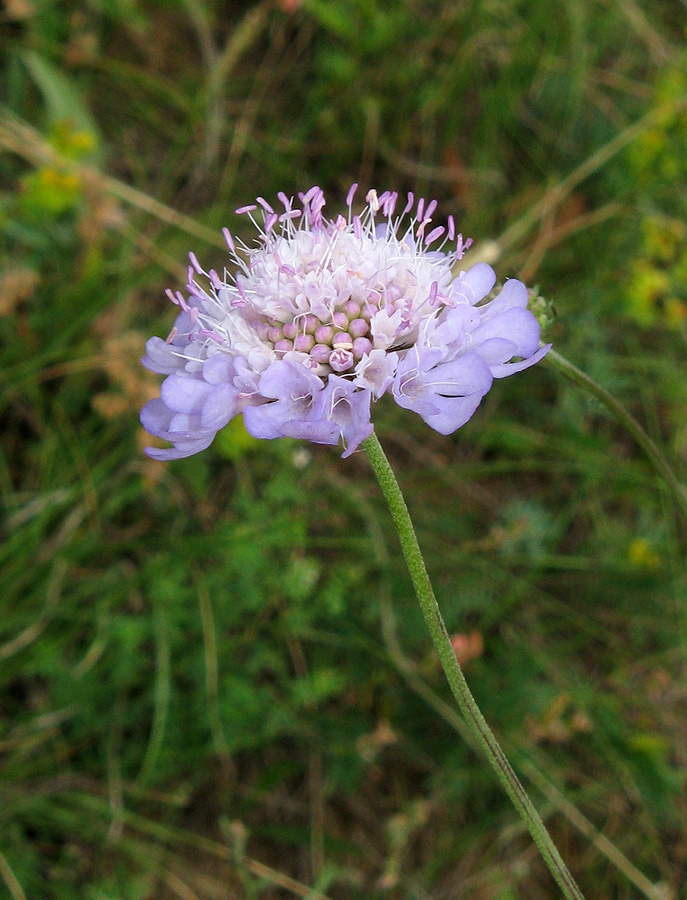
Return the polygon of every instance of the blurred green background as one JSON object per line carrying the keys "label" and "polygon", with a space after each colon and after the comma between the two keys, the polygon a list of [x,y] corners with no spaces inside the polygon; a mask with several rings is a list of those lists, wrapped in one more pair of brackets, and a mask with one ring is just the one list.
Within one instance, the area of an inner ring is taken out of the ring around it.
{"label": "blurred green background", "polygon": [[[684,478],[687,455],[687,31],[687,10],[680,0],[429,0],[284,0],[260,3],[201,0],[6,0],[0,14],[0,301],[3,534],[0,577],[0,896],[18,900],[204,900],[308,897],[434,900],[545,900],[558,892],[490,770],[464,743],[374,479],[362,453],[342,462],[335,450],[285,441],[255,442],[234,422],[198,457],[165,465],[146,459],[137,410],[160,386],[138,363],[147,336],[167,333],[174,316],[163,289],[183,286],[188,249],[207,266],[223,267],[221,226],[252,240],[232,211],[256,197],[322,186],[336,214],[351,183],[434,196],[502,277],[521,276],[555,304],[554,346],[627,404]],[[673,900],[687,896],[687,666],[685,528],[667,491],[633,441],[598,405],[544,364],[495,386],[473,419],[453,437],[442,437],[385,398],[374,409],[375,426],[402,483],[455,646],[471,684],[588,899]]]}

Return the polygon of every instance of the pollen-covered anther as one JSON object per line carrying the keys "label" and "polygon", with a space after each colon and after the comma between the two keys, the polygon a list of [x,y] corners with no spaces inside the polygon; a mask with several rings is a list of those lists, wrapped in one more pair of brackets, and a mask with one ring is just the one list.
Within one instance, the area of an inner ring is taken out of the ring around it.
{"label": "pollen-covered anther", "polygon": [[371,189],[366,196],[366,201],[370,206],[374,213],[379,212],[380,205],[377,193],[374,189]]}
{"label": "pollen-covered anther", "polygon": [[346,332],[337,332],[332,339],[332,345],[334,348],[347,349],[352,349],[353,341],[350,334]]}

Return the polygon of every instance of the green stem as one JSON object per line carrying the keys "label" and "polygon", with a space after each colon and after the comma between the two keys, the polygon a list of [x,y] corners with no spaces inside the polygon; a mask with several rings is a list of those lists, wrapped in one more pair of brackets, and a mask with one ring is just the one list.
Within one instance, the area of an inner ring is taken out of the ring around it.
{"label": "green stem", "polygon": [[403,495],[394,474],[378,439],[374,433],[362,443],[377,478],[393,518],[405,558],[423,614],[452,692],[469,727],[485,753],[498,778],[527,827],[550,871],[567,900],[585,900],[558,852],[537,812],[482,714],[468,686],[455,654],[438,605]]}
{"label": "green stem", "polygon": [[600,401],[632,436],[641,447],[659,475],[664,479],[680,511],[687,523],[687,493],[658,447],[637,421],[617,399],[587,375],[558,353],[551,349],[545,358],[545,362]]}

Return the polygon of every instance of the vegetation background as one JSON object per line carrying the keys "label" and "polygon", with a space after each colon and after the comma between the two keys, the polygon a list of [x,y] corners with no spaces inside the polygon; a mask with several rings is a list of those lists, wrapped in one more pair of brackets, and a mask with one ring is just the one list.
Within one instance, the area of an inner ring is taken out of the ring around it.
{"label": "vegetation background", "polygon": [[[147,335],[166,335],[174,316],[163,289],[183,285],[188,249],[208,266],[223,266],[222,225],[244,235],[235,207],[320,184],[336,213],[351,182],[436,197],[502,277],[521,276],[555,304],[554,346],[627,404],[684,477],[687,460],[687,9],[681,0],[280,0],[80,0],[6,0],[0,15],[0,300],[3,533],[0,582],[0,895],[14,900],[303,899],[536,900],[559,894],[491,772],[464,741],[367,459],[288,441],[256,442],[235,422],[200,456],[166,465],[147,460],[137,410],[160,386],[138,363]],[[544,364],[495,386],[472,421],[452,437],[440,437],[407,412],[383,401],[375,407],[375,424],[404,488],[457,651],[480,704],[515,762],[588,900],[676,900],[687,895],[687,588],[684,522],[639,448],[599,405]]]}

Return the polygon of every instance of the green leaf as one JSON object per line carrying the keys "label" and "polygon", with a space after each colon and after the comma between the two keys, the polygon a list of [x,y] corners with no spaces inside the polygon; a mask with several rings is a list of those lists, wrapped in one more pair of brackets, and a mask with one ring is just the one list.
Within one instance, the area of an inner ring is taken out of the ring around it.
{"label": "green leaf", "polygon": [[95,121],[77,88],[67,76],[35,51],[24,51],[20,57],[43,96],[51,124],[69,122],[76,132],[92,136],[96,149],[101,143],[100,134]]}

